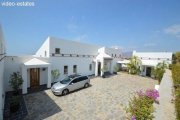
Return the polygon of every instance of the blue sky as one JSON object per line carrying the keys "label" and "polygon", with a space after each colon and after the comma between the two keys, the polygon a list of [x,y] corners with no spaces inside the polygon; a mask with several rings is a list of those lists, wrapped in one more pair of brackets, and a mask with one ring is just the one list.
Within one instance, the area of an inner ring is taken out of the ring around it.
{"label": "blue sky", "polygon": [[[7,52],[9,55],[30,54],[34,54],[48,36],[53,36],[61,38],[73,40],[82,42],[104,46],[112,47],[117,46],[124,51],[129,51],[133,50],[142,51],[180,51],[180,0],[34,0],[35,6],[33,7],[3,7],[1,3],[0,7],[0,22],[2,26],[7,46]],[[24,0],[8,0],[13,2],[22,1]],[[25,0],[30,2],[33,0]],[[2,4],[2,2],[5,0],[0,0]]]}

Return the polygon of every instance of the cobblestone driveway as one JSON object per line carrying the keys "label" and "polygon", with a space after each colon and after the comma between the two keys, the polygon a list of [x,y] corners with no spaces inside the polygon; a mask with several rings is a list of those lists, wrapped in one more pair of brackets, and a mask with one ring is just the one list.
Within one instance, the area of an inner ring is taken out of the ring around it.
{"label": "cobblestone driveway", "polygon": [[25,119],[34,120],[46,119],[49,120],[111,120],[122,120],[126,119],[126,114],[124,108],[128,103],[128,99],[131,94],[132,93],[137,90],[149,88],[154,88],[154,85],[158,82],[148,78],[131,75],[124,73],[120,73],[120,74],[103,79],[101,78],[95,78],[91,79],[91,87],[84,89],[79,90],[71,93],[66,96],[56,96],[49,90],[39,92],[30,94],[24,96],[26,104],[28,111],[28,115]]}

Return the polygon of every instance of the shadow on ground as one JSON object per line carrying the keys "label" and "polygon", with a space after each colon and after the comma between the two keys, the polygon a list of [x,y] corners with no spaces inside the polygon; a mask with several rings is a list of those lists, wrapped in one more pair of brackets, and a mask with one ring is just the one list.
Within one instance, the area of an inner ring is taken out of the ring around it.
{"label": "shadow on ground", "polygon": [[41,91],[41,92],[30,94],[24,95],[24,97],[27,109],[28,109],[28,114],[25,119],[28,120],[44,119],[53,115],[62,111],[62,109],[48,96],[49,95],[44,92],[46,91]]}

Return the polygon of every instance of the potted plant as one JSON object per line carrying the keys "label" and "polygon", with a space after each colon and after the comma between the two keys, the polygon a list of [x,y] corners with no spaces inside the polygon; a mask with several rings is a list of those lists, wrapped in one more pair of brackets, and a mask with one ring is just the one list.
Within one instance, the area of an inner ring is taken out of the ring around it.
{"label": "potted plant", "polygon": [[18,110],[20,106],[20,96],[12,96],[10,103],[10,112],[14,113],[14,112],[18,111]]}
{"label": "potted plant", "polygon": [[58,82],[56,80],[59,78],[60,74],[59,70],[57,69],[54,70],[53,71],[52,69],[51,74],[53,78],[53,83]]}
{"label": "potted plant", "polygon": [[19,87],[22,85],[23,81],[22,77],[19,72],[13,72],[13,74],[11,74],[9,84],[10,82],[10,86],[13,88],[14,92],[14,95],[19,95]]}
{"label": "potted plant", "polygon": [[105,73],[107,70],[106,66],[105,68],[104,66],[101,70],[102,74],[102,78],[103,78],[107,77],[105,75]]}

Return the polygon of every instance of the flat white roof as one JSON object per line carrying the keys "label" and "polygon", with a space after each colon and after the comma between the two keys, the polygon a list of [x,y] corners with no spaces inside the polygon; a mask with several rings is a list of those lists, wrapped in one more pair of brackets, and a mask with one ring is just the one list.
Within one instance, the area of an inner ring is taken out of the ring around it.
{"label": "flat white roof", "polygon": [[119,60],[121,61],[116,61],[118,62],[116,63],[127,64],[131,61],[129,60]]}
{"label": "flat white roof", "polygon": [[34,58],[24,63],[24,65],[28,66],[35,65],[49,65],[49,63],[43,61],[36,58]]}
{"label": "flat white roof", "polygon": [[101,53],[96,57],[99,58],[112,59],[112,57],[105,53]]}

